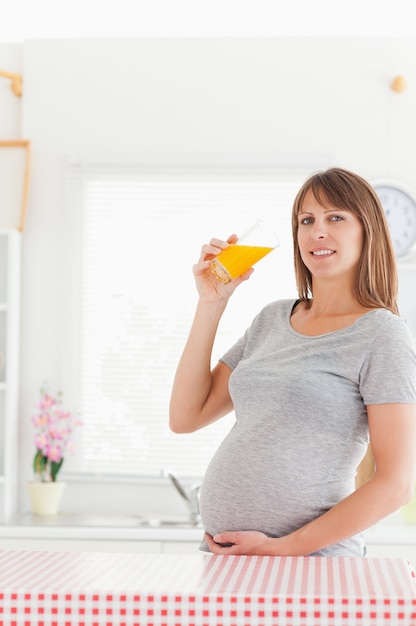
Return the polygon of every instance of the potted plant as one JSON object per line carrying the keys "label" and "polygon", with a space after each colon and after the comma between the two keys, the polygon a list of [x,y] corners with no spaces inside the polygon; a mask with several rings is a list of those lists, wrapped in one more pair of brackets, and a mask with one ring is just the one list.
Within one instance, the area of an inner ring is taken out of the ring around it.
{"label": "potted plant", "polygon": [[33,462],[33,468],[35,476],[35,480],[29,483],[28,488],[33,513],[40,515],[52,515],[58,512],[62,494],[65,484],[57,480],[58,475],[61,469],[67,452],[73,453],[72,434],[80,422],[74,414],[64,409],[62,405],[63,394],[60,390],[55,396],[49,393],[46,387],[40,389],[40,399],[37,405],[37,412],[32,419],[35,430],[34,442],[36,450]]}

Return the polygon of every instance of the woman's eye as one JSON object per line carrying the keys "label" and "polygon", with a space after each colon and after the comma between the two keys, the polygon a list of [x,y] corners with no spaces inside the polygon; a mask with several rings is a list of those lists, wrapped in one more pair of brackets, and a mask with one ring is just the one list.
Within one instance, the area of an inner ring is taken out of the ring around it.
{"label": "woman's eye", "polygon": [[[300,225],[308,225],[313,223],[315,219],[311,216],[309,217],[305,217],[300,219],[299,222]],[[327,221],[332,221],[336,222],[345,220],[343,219],[345,218],[341,215],[336,214],[334,215],[329,215],[327,219],[329,220]]]}

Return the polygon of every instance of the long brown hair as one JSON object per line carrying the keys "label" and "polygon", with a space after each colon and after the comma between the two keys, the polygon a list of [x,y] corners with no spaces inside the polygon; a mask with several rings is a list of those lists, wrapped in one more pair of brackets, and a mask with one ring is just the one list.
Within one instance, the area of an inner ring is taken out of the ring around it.
{"label": "long brown hair", "polygon": [[329,205],[341,209],[348,210],[357,215],[363,226],[364,237],[362,254],[357,271],[355,283],[355,294],[359,303],[367,308],[385,308],[398,315],[397,297],[398,281],[396,263],[386,218],[380,200],[371,185],[358,175],[340,168],[332,168],[325,171],[316,173],[306,180],[295,198],[292,214],[292,228],[294,248],[294,259],[296,280],[299,296],[302,300],[307,301],[312,297],[312,274],[302,261],[297,238],[298,226],[298,215],[301,211],[307,192],[311,191],[317,201],[322,205]]}

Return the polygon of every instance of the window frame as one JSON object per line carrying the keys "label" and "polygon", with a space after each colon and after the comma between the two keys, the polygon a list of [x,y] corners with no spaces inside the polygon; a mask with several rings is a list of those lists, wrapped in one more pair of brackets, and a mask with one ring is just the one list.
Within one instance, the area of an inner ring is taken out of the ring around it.
{"label": "window frame", "polygon": [[[176,168],[144,167],[135,165],[83,163],[71,162],[67,165],[65,179],[65,211],[63,223],[65,235],[64,240],[63,269],[64,275],[62,301],[66,303],[62,308],[62,328],[68,328],[68,324],[80,325],[81,321],[77,307],[78,297],[71,297],[77,289],[76,280],[70,261],[77,256],[82,257],[83,238],[81,216],[74,210],[74,206],[83,207],[85,200],[82,187],[86,177],[96,170],[104,176],[125,172],[133,172],[147,180],[160,181],[196,181],[207,184],[213,181],[226,184],[232,182],[237,183],[249,180],[266,186],[273,181],[285,181],[284,184],[293,185],[292,195],[310,172],[303,167],[279,168],[243,168],[239,167],[207,168],[184,167]],[[80,347],[80,333],[76,331],[71,342],[63,340],[61,359],[62,384],[67,400],[76,405],[79,401],[79,382],[74,379],[73,372],[76,367],[75,361]],[[77,454],[74,459],[68,459],[62,477],[72,478],[76,481],[86,477],[93,480],[102,481],[110,480],[115,482],[156,484],[159,478],[155,475],[127,474],[118,474],[95,472],[80,472],[77,468]],[[187,474],[188,479],[200,478],[200,474],[193,475]],[[193,289],[193,285],[187,276],[187,288]],[[292,238],[289,231],[279,237]],[[291,211],[291,206],[286,208],[286,220]],[[287,297],[296,297],[296,292],[291,292]],[[243,332],[247,326],[241,326],[239,335]],[[261,213],[252,217],[264,217]],[[276,298],[267,298],[266,302]],[[234,217],[236,223],[237,213]]]}

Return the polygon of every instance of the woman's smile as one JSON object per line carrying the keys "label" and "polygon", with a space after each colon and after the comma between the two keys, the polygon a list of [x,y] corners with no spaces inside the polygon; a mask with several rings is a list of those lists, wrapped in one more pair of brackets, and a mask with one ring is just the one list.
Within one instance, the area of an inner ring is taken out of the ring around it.
{"label": "woman's smile", "polygon": [[335,254],[335,250],[329,249],[319,249],[317,250],[312,250],[311,253],[314,256],[327,257],[332,255]]}

